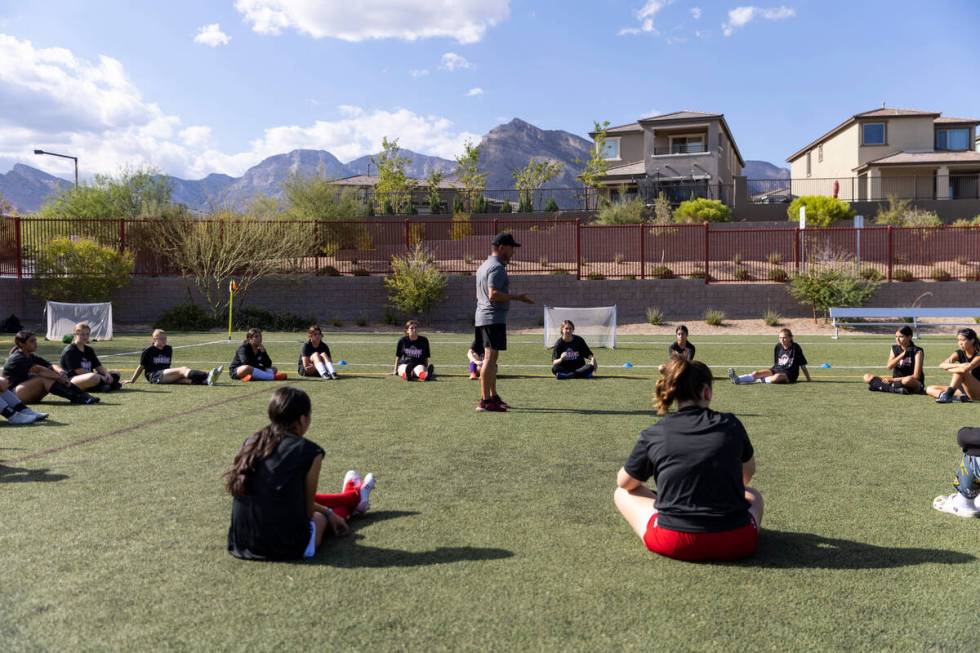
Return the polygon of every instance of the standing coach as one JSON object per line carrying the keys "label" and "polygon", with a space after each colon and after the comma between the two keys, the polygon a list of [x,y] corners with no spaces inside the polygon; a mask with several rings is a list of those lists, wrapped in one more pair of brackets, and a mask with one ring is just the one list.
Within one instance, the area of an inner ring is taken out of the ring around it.
{"label": "standing coach", "polygon": [[509,294],[509,280],[506,268],[514,253],[514,249],[520,246],[510,233],[500,233],[492,240],[492,254],[482,263],[476,274],[475,340],[483,343],[485,349],[480,378],[481,398],[476,410],[480,412],[506,412],[507,405],[496,392],[497,360],[500,351],[506,350],[506,318],[511,300],[534,304],[533,300],[525,294]]}

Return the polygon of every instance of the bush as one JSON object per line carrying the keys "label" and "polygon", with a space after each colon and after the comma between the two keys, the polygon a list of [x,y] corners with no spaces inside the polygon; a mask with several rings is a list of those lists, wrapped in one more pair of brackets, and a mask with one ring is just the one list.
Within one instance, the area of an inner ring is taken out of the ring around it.
{"label": "bush", "polygon": [[772,327],[780,326],[782,317],[778,312],[772,309],[767,309],[763,314],[762,318],[764,322],[767,326]]}
{"label": "bush", "polygon": [[275,312],[257,307],[243,307],[233,314],[233,324],[236,329],[258,328],[263,330],[287,332],[292,331],[305,331],[310,325],[315,324],[317,320],[311,316],[304,317],[288,312]]}
{"label": "bush", "polygon": [[743,263],[743,259],[741,253],[737,253],[733,255],[732,262],[737,266],[741,265]]}
{"label": "bush", "polygon": [[726,315],[723,311],[712,309],[707,309],[704,313],[704,320],[708,325],[715,326],[724,326],[724,322]]}
{"label": "bush", "polygon": [[605,204],[599,212],[596,222],[603,225],[639,224],[644,222],[645,211],[646,209],[642,200],[634,199],[635,200],[622,201]]}
{"label": "bush", "polygon": [[769,280],[774,282],[783,283],[789,280],[789,275],[784,269],[780,268],[774,268],[769,271],[768,276]]}
{"label": "bush", "polygon": [[689,274],[688,278],[692,279],[703,280],[707,277],[704,271],[696,271]]}
{"label": "bush", "polygon": [[787,211],[789,221],[799,222],[799,211],[801,206],[806,206],[806,218],[807,226],[814,227],[825,227],[840,220],[853,218],[856,213],[847,202],[829,196],[817,195],[797,197],[790,205]]}
{"label": "bush", "polygon": [[893,270],[892,277],[893,281],[906,282],[910,282],[914,280],[914,276],[910,270],[902,268],[897,268]]}
{"label": "bush", "polygon": [[341,276],[341,272],[335,267],[330,265],[326,265],[318,270],[317,274],[324,276],[331,276],[335,277],[337,276]]}
{"label": "bush", "polygon": [[815,270],[793,277],[790,288],[790,294],[804,304],[811,306],[815,321],[819,314],[826,317],[831,306],[854,307],[861,306],[871,298],[878,286],[876,282],[855,277],[836,269]]}
{"label": "bush", "polygon": [[671,279],[675,277],[673,270],[669,267],[665,265],[660,265],[653,268],[650,273],[650,277],[656,279]]}
{"label": "bush", "polygon": [[570,273],[566,270],[562,268],[556,268],[551,271],[550,274],[555,275],[563,275],[568,274]]}
{"label": "bush", "polygon": [[747,281],[751,279],[751,276],[747,268],[739,267],[735,270],[734,277],[736,281]]}
{"label": "bush", "polygon": [[860,271],[861,278],[866,280],[878,282],[884,279],[884,274],[875,267],[865,266]]}
{"label": "bush", "polygon": [[354,267],[351,271],[352,276],[363,277],[370,276],[370,271],[362,267]]}
{"label": "bush", "polygon": [[560,210],[556,201],[552,196],[546,205],[544,210],[550,212],[557,212]]}
{"label": "bush", "polygon": [[450,236],[452,240],[460,240],[473,234],[473,228],[471,220],[471,216],[467,213],[461,212],[457,212],[452,215],[451,222],[451,234]]}
{"label": "bush", "polygon": [[952,277],[951,273],[943,268],[936,265],[931,269],[930,273],[930,277],[935,281],[939,282],[943,282],[950,281]]}
{"label": "bush", "polygon": [[893,196],[889,196],[887,209],[880,210],[875,217],[875,224],[882,225],[891,225],[899,227],[934,227],[942,225],[942,221],[935,212],[922,210],[913,207],[909,200],[900,200]]}
{"label": "bush", "polygon": [[606,278],[603,274],[596,272],[589,272],[586,276],[586,280],[603,280]]}
{"label": "bush", "polygon": [[964,277],[965,280],[975,282],[980,281],[980,269],[974,269],[967,273]]}
{"label": "bush", "polygon": [[500,207],[499,213],[513,213],[513,207],[510,202],[504,202]]}
{"label": "bush", "polygon": [[195,304],[181,304],[173,307],[164,312],[155,323],[155,327],[170,331],[205,331],[220,325],[209,312]]}
{"label": "bush", "polygon": [[662,311],[659,307],[648,307],[646,310],[646,319],[649,324],[659,326],[664,324],[664,315]]}
{"label": "bush", "polygon": [[728,221],[731,213],[730,208],[721,201],[704,198],[698,198],[682,202],[674,212],[674,221],[680,223],[715,223]]}
{"label": "bush", "polygon": [[777,265],[781,264],[784,259],[784,255],[780,252],[774,251],[768,254],[767,259],[768,263],[772,265]]}
{"label": "bush", "polygon": [[660,192],[654,202],[654,223],[659,224],[669,224],[673,222],[673,212],[671,204],[665,193]]}
{"label": "bush", "polygon": [[85,302],[108,301],[116,290],[126,285],[134,266],[132,254],[119,252],[113,248],[100,245],[93,240],[85,238],[74,240],[66,237],[52,239],[41,247],[36,256],[34,273],[37,283],[34,294],[43,299],[68,302]]}
{"label": "bush", "polygon": [[398,310],[408,314],[422,314],[443,298],[447,283],[446,275],[437,268],[431,255],[420,244],[403,256],[392,257],[392,273],[384,279],[390,301]]}

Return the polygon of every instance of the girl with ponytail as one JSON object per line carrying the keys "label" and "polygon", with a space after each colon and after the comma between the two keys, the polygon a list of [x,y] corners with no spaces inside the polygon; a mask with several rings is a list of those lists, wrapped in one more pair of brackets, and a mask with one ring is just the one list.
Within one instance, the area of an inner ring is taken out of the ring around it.
{"label": "girl with ponytail", "polygon": [[[755,553],[764,500],[759,492],[747,486],[755,471],[754,450],[742,423],[732,414],[713,411],[709,407],[712,397],[712,375],[706,364],[677,357],[667,363],[663,375],[655,385],[654,402],[661,419],[643,431],[630,456],[618,474],[614,500],[619,511],[650,551],[672,558],[691,561],[742,559]],[[655,479],[655,491],[644,484],[651,478]],[[667,413],[674,403],[677,412]]]}
{"label": "girl with ponytail", "polygon": [[30,331],[23,330],[14,335],[14,344],[3,367],[3,375],[9,382],[11,391],[25,404],[37,403],[49,394],[63,397],[76,404],[96,404],[99,399],[88,394],[71,383],[68,375],[37,354],[38,344],[36,335]]}
{"label": "girl with ponytail", "polygon": [[937,403],[950,403],[954,401],[966,402],[980,400],[980,342],[976,332],[971,328],[965,328],[957,331],[957,340],[958,348],[938,367],[951,373],[951,378],[947,386],[935,385],[930,386],[925,390],[930,396],[935,397]]}

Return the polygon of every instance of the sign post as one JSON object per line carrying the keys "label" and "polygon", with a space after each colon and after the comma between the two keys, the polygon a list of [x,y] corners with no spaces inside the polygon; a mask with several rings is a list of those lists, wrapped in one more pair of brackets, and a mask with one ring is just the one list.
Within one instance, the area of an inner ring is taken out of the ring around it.
{"label": "sign post", "polygon": [[806,241],[805,237],[806,221],[806,206],[801,204],[799,211],[799,226],[800,232],[799,236],[801,240],[800,254],[801,262],[801,267],[804,273],[806,273]]}
{"label": "sign post", "polygon": [[864,215],[855,215],[854,220],[854,225],[856,241],[856,263],[857,267],[856,271],[860,274],[861,262],[861,232],[864,226]]}

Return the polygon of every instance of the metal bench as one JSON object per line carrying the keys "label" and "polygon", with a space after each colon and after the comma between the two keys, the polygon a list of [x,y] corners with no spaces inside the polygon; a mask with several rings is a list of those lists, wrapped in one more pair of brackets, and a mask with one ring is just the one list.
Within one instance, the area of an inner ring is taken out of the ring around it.
{"label": "metal bench", "polygon": [[[830,307],[830,315],[834,332],[833,339],[839,339],[839,328],[849,326],[858,326],[858,323],[847,322],[845,318],[907,318],[901,321],[877,321],[869,323],[861,323],[871,326],[903,326],[910,323],[906,319],[911,319],[911,326],[913,330],[913,337],[918,338],[921,318],[937,318],[980,317],[980,308],[974,307],[927,308],[917,307],[871,308],[854,308]],[[929,323],[924,326],[974,326],[976,322],[961,323]]]}

